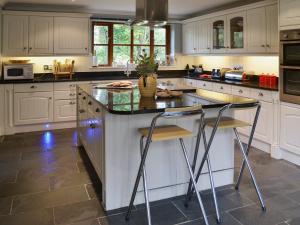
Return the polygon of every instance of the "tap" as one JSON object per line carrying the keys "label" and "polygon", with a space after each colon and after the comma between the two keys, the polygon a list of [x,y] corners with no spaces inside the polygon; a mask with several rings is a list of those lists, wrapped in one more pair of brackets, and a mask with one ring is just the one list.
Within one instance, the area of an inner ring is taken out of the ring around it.
{"label": "tap", "polygon": [[128,78],[131,74],[131,70],[129,68],[130,64],[130,60],[128,60],[126,66],[126,71],[124,73]]}

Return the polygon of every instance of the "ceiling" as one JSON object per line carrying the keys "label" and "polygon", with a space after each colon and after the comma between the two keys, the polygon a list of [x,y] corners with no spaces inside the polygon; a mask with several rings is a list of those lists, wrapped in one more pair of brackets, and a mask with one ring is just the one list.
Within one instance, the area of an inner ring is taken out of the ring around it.
{"label": "ceiling", "polygon": [[[135,0],[10,0],[0,0],[0,4],[5,8],[9,5],[8,9],[13,9],[13,7],[18,7],[26,5],[28,11],[28,4],[36,4],[40,6],[44,5],[51,6],[56,6],[73,7],[77,9],[81,8],[84,12],[89,11],[92,13],[100,13],[111,14],[130,15],[135,12]],[[178,18],[185,18],[196,13],[205,11],[220,7],[233,3],[242,3],[246,0],[169,0],[169,13],[171,17]]]}

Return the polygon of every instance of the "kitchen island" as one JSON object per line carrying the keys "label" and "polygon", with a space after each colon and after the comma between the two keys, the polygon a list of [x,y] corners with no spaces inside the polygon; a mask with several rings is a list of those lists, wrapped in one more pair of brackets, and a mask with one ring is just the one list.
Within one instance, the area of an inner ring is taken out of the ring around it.
{"label": "kitchen island", "polygon": [[[102,183],[102,203],[106,210],[111,210],[128,206],[140,160],[139,137],[138,128],[148,127],[156,114],[165,110],[165,108],[190,106],[201,103],[206,113],[206,118],[216,116],[219,108],[229,103],[247,104],[256,100],[198,89],[196,93],[184,93],[182,97],[169,99],[146,99],[140,98],[138,89],[122,90],[108,89],[86,84],[77,86],[78,115],[77,121],[79,142],[85,149]],[[167,141],[152,144],[148,156],[146,163],[150,200],[153,201],[182,195],[186,192],[189,179],[188,172],[181,152],[179,143],[175,141]],[[232,131],[224,129],[217,132],[216,139],[211,148],[210,157],[216,186],[223,186],[233,183],[234,169],[234,140]],[[180,126],[196,133],[198,116],[179,119],[159,120],[156,125],[165,125],[172,124]],[[200,178],[198,185],[201,190],[208,189],[210,185],[206,167],[204,173]],[[196,137],[185,139],[190,159],[192,159]],[[142,183],[139,188],[135,204],[144,203]],[[203,154],[204,148],[201,143],[199,154]],[[225,115],[232,116],[233,112],[229,111]],[[207,129],[208,136],[211,130]]]}

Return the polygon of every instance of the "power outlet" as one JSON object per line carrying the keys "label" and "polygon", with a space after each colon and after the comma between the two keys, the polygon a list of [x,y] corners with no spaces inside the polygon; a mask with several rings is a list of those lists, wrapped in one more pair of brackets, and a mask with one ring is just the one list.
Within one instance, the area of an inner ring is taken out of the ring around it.
{"label": "power outlet", "polygon": [[43,67],[45,71],[53,70],[52,69],[52,65],[44,65]]}

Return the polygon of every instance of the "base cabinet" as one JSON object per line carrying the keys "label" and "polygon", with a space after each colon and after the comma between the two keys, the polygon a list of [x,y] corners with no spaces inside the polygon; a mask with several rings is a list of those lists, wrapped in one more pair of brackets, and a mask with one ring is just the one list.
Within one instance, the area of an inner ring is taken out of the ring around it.
{"label": "base cabinet", "polygon": [[72,121],[76,120],[76,100],[56,100],[54,103],[54,120],[55,122],[68,121]]}
{"label": "base cabinet", "polygon": [[300,155],[300,140],[299,136],[300,118],[300,108],[298,108],[286,105],[281,105],[281,120],[280,141],[280,147],[285,150],[287,150],[296,154]]}
{"label": "base cabinet", "polygon": [[27,93],[14,93],[14,124],[17,125],[35,124],[42,123],[53,122],[53,92],[31,92]]}

